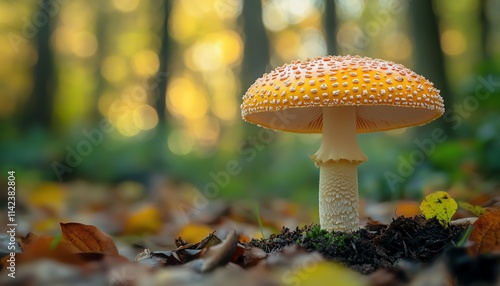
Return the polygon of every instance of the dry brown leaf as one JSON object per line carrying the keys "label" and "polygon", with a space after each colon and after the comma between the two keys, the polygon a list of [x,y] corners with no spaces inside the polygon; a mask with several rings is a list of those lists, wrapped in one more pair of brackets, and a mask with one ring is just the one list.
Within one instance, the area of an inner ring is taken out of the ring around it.
{"label": "dry brown leaf", "polygon": [[[17,253],[15,257],[16,259],[16,265],[19,266],[23,264],[41,259],[52,259],[67,264],[80,265],[84,263],[84,260],[74,253],[73,248],[68,244],[62,241],[56,244],[58,245],[53,245],[54,237],[48,236],[42,236],[30,233],[26,237],[22,238],[20,244],[22,249],[22,253]],[[7,259],[11,256],[6,256],[1,261],[2,269],[8,265]]]}
{"label": "dry brown leaf", "polygon": [[217,245],[221,243],[223,241],[215,235],[215,230],[210,233],[198,243],[196,245],[195,243],[196,249],[203,249]]}
{"label": "dry brown leaf", "polygon": [[63,237],[63,240],[75,248],[79,253],[99,253],[118,256],[119,254],[115,244],[112,238],[94,226],[77,223],[60,223]]}
{"label": "dry brown leaf", "polygon": [[474,227],[468,239],[475,243],[469,249],[472,254],[476,254],[490,252],[500,252],[500,209],[492,208],[488,208],[484,214],[479,217],[477,221],[473,225]]}
{"label": "dry brown leaf", "polygon": [[[240,266],[245,267],[245,268],[257,265],[257,264],[268,256],[268,255],[265,251],[261,249],[256,247],[248,246],[249,247],[245,247],[243,252],[241,255],[244,261],[240,262]],[[237,252],[240,248],[241,246],[239,243],[238,245]],[[239,262],[233,258],[233,262],[237,263]],[[238,256],[238,260],[240,260]]]}
{"label": "dry brown leaf", "polygon": [[174,251],[150,251],[149,249],[145,249],[142,253],[138,254],[135,259],[139,264],[147,265],[153,267],[170,266],[175,265],[179,265],[183,263],[180,258],[178,254]]}
{"label": "dry brown leaf", "polygon": [[380,223],[380,222],[369,217],[365,227],[368,231],[377,232],[378,232],[383,229],[387,228],[387,225],[385,224]]}
{"label": "dry brown leaf", "polygon": [[201,267],[200,272],[209,272],[220,266],[227,264],[232,258],[237,246],[238,240],[238,236],[234,230],[231,230],[228,234],[225,240],[221,243],[212,247],[210,247],[203,259],[203,263]]}

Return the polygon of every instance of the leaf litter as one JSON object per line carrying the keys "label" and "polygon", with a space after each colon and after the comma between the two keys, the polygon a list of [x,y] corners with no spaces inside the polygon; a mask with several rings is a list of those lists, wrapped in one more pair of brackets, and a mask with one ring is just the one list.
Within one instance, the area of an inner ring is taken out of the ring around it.
{"label": "leaf litter", "polygon": [[[283,213],[269,213],[273,206],[262,208],[262,220],[258,226],[250,207],[236,203],[229,205],[219,201],[192,216],[188,224],[176,221],[174,214],[152,203],[135,209],[131,214],[123,213],[119,206],[110,209],[118,214],[117,218],[110,217],[109,209],[102,209],[110,219],[99,224],[105,226],[124,218],[121,233],[119,224],[113,226],[115,236],[110,236],[96,226],[77,223],[60,223],[61,235],[44,236],[33,233],[17,238],[21,249],[17,256],[17,270],[15,284],[44,285],[57,284],[76,285],[315,285],[335,282],[340,285],[396,285],[400,284],[427,285],[431,276],[441,281],[452,278],[462,284],[492,284],[498,281],[499,260],[497,252],[498,214],[490,207],[481,215],[466,247],[457,247],[456,242],[468,240],[464,235],[467,225],[449,223],[452,215],[445,208],[445,215],[429,218],[419,215],[410,218],[400,216],[385,224],[368,218],[366,226],[353,233],[327,232],[316,225],[288,228],[282,225],[291,216],[311,221],[310,217],[301,217],[300,209],[280,202]],[[2,252],[2,269],[7,266],[8,253]],[[13,284],[4,274],[0,279],[0,285]],[[144,219],[154,221],[146,229],[140,225]],[[280,228],[279,232],[266,237],[261,233]],[[159,218],[167,218],[172,222],[159,224]],[[410,203],[414,214],[416,203]],[[55,273],[47,277],[46,272]],[[431,203],[430,209],[437,210]],[[0,234],[0,241],[6,240]]]}

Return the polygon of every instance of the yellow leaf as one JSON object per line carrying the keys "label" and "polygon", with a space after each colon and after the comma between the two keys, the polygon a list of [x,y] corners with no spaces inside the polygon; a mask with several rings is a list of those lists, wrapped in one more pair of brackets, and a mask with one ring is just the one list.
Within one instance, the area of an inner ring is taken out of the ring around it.
{"label": "yellow leaf", "polygon": [[162,226],[161,216],[159,211],[155,207],[151,205],[147,205],[129,215],[125,224],[124,234],[130,234],[141,235],[155,233],[159,232]]}
{"label": "yellow leaf", "polygon": [[447,192],[441,191],[427,195],[420,205],[420,209],[422,213],[426,219],[437,218],[441,225],[447,226],[451,220],[458,207],[456,202]]}
{"label": "yellow leaf", "polygon": [[500,253],[500,210],[492,208],[487,210],[484,214],[479,217],[477,221],[473,225],[474,227],[469,237],[469,240],[474,242],[470,249],[473,254],[493,252],[491,253]]}
{"label": "yellow leaf", "polygon": [[464,201],[458,201],[458,205],[463,209],[477,216],[481,216],[486,210],[482,207],[477,205],[474,205]]}
{"label": "yellow leaf", "polygon": [[184,226],[181,230],[178,235],[179,236],[184,240],[189,243],[195,243],[199,242],[205,238],[209,233],[213,232],[213,229],[205,225],[195,224],[189,224]]}
{"label": "yellow leaf", "polygon": [[63,209],[64,209],[66,201],[66,192],[60,184],[56,183],[43,183],[38,186],[29,194],[28,201],[30,207],[41,208],[49,211],[55,214],[60,214]]}
{"label": "yellow leaf", "polygon": [[284,271],[281,277],[284,285],[303,285],[307,286],[324,285],[342,285],[347,286],[368,285],[368,280],[360,274],[342,265],[335,263],[322,261],[315,263],[306,263],[293,269]]}

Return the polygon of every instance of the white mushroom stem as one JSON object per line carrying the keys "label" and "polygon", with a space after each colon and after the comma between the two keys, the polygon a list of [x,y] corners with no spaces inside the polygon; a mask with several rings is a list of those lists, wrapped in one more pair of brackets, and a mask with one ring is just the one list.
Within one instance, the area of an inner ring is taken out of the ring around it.
{"label": "white mushroom stem", "polygon": [[358,192],[357,165],[367,160],[367,158],[359,148],[356,137],[356,106],[350,106],[348,107],[327,107],[323,108],[323,132],[322,143],[319,150],[311,157],[320,169],[319,198],[319,203],[320,225],[322,229],[340,231],[352,231],[359,228],[358,205]]}

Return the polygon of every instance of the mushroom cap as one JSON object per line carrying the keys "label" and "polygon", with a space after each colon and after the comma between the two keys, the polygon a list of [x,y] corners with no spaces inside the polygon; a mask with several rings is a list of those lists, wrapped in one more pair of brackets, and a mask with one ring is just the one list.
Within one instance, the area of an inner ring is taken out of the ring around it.
{"label": "mushroom cap", "polygon": [[272,129],[303,133],[321,133],[323,122],[323,107],[356,106],[356,129],[359,133],[388,130],[424,124],[441,116],[444,112],[444,102],[438,91],[430,81],[401,65],[388,61],[356,56],[328,56],[318,58],[292,62],[263,75],[245,93],[241,107],[242,117],[247,121]]}

